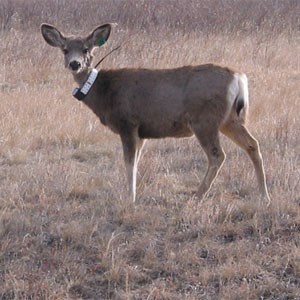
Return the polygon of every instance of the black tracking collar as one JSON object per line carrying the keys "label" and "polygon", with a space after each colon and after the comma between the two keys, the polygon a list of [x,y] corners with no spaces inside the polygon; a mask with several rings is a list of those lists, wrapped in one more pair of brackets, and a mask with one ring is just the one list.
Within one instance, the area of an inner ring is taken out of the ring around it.
{"label": "black tracking collar", "polygon": [[92,69],[92,70],[89,75],[87,80],[81,88],[75,88],[73,91],[72,95],[77,99],[80,101],[84,99],[92,87],[97,78],[98,74],[98,72],[96,69]]}

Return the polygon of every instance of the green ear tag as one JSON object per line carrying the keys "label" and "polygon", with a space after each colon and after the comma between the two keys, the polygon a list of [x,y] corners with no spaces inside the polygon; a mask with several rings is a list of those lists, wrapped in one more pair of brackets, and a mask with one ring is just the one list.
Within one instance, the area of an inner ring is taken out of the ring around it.
{"label": "green ear tag", "polygon": [[106,39],[105,38],[101,36],[99,40],[99,41],[98,45],[101,46],[106,43]]}

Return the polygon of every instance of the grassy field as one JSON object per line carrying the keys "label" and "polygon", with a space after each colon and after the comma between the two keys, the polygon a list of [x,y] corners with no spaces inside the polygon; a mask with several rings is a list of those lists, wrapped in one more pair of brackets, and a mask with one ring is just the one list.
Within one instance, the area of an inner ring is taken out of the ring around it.
{"label": "grassy field", "polygon": [[[0,0],[0,106],[0,299],[16,299],[141,299],[150,300],[197,299],[300,299],[300,22],[299,18],[300,2],[296,0],[225,0],[221,1],[141,0],[40,1]],[[118,22],[108,43],[96,55],[96,60],[121,42],[122,48],[103,61],[102,68],[136,67],[167,68],[211,62],[241,70],[249,76],[250,110],[248,127],[261,143],[272,202],[268,208],[259,198],[253,168],[247,156],[228,139],[222,138],[227,159],[207,199],[199,202],[192,197],[207,167],[206,157],[195,138],[155,140],[147,142],[139,165],[137,202],[134,207],[126,196],[126,181],[120,139],[102,125],[92,112],[72,97],[73,79],[64,68],[61,52],[46,45],[38,29],[42,22],[48,22],[69,33],[88,33],[94,26],[107,22]]]}

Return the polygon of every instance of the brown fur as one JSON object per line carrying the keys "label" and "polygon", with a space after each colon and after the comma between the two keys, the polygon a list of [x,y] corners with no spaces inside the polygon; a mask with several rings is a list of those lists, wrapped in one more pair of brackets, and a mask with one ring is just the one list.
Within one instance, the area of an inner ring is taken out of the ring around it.
{"label": "brown fur", "polygon": [[[123,146],[124,158],[126,166],[130,192],[135,201],[136,177],[137,166],[144,140],[149,138],[184,137],[196,135],[208,158],[209,163],[207,172],[200,186],[198,193],[199,197],[203,197],[207,194],[225,159],[225,155],[219,141],[219,131],[225,134],[245,150],[253,162],[257,176],[260,190],[263,196],[269,199],[262,159],[258,143],[250,134],[244,125],[248,104],[247,80],[245,75],[211,64],[197,66],[188,66],[175,69],[160,70],[136,69],[101,70],[95,83],[87,96],[83,101],[100,119],[102,123],[120,136]],[[45,39],[50,45],[58,47],[65,51],[65,66],[70,68],[71,60],[75,59],[80,68],[72,72],[75,80],[80,85],[84,83],[91,69],[91,57],[93,48],[97,46],[98,37],[107,40],[110,32],[110,25],[108,24],[98,27],[86,38],[67,38],[51,25],[42,24],[42,33]],[[82,52],[85,47],[89,48],[87,53]]]}

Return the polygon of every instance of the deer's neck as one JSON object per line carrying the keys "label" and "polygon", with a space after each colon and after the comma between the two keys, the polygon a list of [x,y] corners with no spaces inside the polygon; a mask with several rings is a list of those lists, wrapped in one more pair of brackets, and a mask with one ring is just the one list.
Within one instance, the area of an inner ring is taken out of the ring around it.
{"label": "deer's neck", "polygon": [[73,74],[73,77],[75,81],[79,86],[80,87],[86,82],[92,69],[90,68],[88,69],[83,71],[77,74]]}

